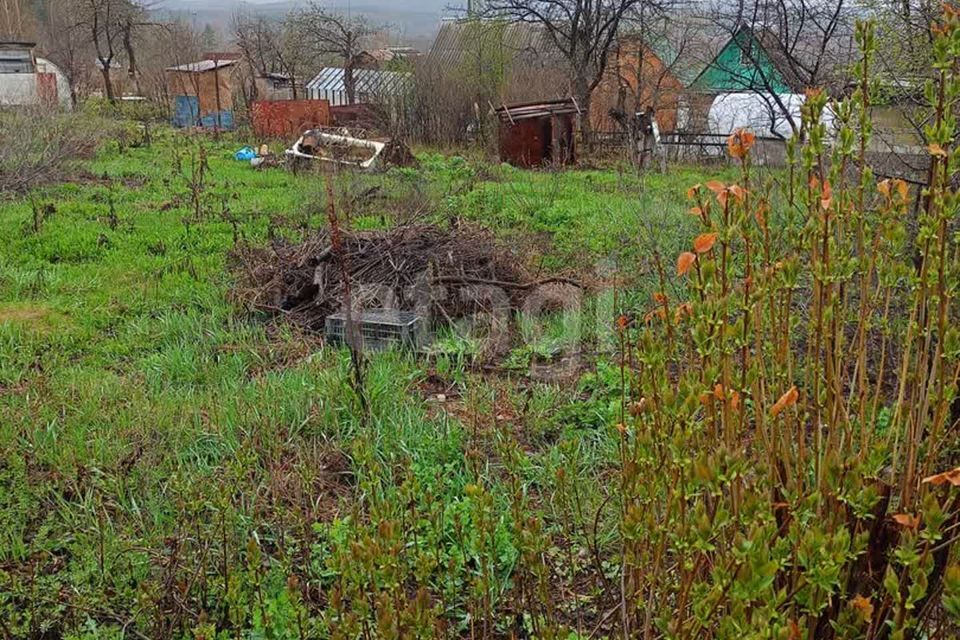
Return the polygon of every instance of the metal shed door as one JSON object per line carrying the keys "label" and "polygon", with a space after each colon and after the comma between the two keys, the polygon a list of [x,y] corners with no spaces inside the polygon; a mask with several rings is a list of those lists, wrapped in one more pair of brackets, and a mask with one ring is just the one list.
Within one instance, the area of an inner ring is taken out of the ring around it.
{"label": "metal shed door", "polygon": [[191,127],[197,125],[199,118],[199,101],[197,96],[181,96],[175,96],[175,109],[173,121],[174,126],[181,127]]}

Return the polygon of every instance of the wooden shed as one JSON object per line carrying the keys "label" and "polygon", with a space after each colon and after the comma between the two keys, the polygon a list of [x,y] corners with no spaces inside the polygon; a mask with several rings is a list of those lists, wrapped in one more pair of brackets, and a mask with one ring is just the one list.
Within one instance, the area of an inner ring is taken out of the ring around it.
{"label": "wooden shed", "polygon": [[234,128],[233,101],[234,71],[239,59],[208,58],[197,62],[166,68],[168,87],[174,102],[174,111],[173,124],[178,127],[198,127],[224,129]]}
{"label": "wooden shed", "polygon": [[550,165],[559,166],[570,164],[575,161],[575,119],[579,110],[574,100],[561,100],[502,106],[495,110],[499,120],[499,152],[501,160],[517,167],[526,168]]}

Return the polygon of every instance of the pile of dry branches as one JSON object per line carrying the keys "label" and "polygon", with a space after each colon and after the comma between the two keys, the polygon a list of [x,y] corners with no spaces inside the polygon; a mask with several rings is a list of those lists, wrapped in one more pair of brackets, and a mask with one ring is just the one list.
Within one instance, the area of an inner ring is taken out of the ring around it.
{"label": "pile of dry branches", "polygon": [[241,246],[233,254],[240,275],[240,282],[236,292],[240,301],[253,308],[286,315],[292,321],[306,328],[321,330],[326,316],[342,308],[343,285],[339,260],[344,260],[350,274],[353,304],[357,308],[374,308],[386,306],[409,309],[428,303],[443,316],[457,317],[491,304],[469,293],[475,286],[492,286],[504,291],[511,307],[517,308],[528,290],[547,281],[534,281],[519,257],[502,247],[489,231],[467,226],[447,230],[431,225],[407,225],[384,231],[344,233],[342,256],[335,255],[328,231],[321,231],[300,245],[278,240],[266,247]]}

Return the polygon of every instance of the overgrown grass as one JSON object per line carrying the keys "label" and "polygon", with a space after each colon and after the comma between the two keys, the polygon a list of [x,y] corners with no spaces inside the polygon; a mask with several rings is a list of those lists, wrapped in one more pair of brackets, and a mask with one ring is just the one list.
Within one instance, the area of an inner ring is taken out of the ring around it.
{"label": "overgrown grass", "polygon": [[[285,580],[296,574],[317,605],[328,600],[337,571],[329,567],[333,546],[343,553],[372,519],[371,509],[416,485],[416,503],[440,510],[441,531],[423,531],[422,553],[438,545],[439,562],[455,563],[445,618],[463,630],[472,623],[464,589],[475,578],[477,556],[485,556],[504,596],[517,553],[506,521],[494,517],[495,540],[477,540],[467,485],[500,466],[496,449],[502,427],[518,432],[530,448],[524,482],[548,490],[569,452],[578,450],[585,478],[602,468],[612,443],[600,428],[608,421],[614,375],[591,376],[570,388],[524,381],[529,354],[515,354],[515,377],[487,382],[464,369],[464,358],[438,367],[448,400],[440,404],[424,385],[433,364],[395,355],[376,356],[368,381],[373,420],[366,432],[360,429],[342,354],[323,348],[317,339],[232,306],[228,253],[238,239],[261,244],[272,234],[295,235],[318,224],[319,175],[255,170],[230,158],[237,142],[201,140],[162,130],[149,148],[110,142],[86,167],[84,180],[42,188],[27,199],[9,199],[0,205],[0,222],[9,232],[0,251],[0,601],[0,616],[12,636],[117,637],[133,629],[147,637],[179,637],[213,619],[219,628],[289,629],[280,613],[256,613],[237,593],[268,589],[272,607],[292,606]],[[395,170],[383,176],[339,175],[338,204],[357,228],[394,224],[413,214],[445,225],[456,215],[499,229],[506,236],[540,232],[537,251],[546,268],[574,268],[579,260],[602,258],[669,219],[665,242],[693,225],[678,186],[697,175],[689,169],[665,176],[628,177],[612,172],[533,173],[427,153],[419,170]],[[185,579],[189,600],[202,583],[207,596],[188,605],[169,592]],[[263,567],[252,567],[250,544],[263,547]],[[490,487],[495,503],[507,504],[505,484]],[[228,576],[216,585],[215,566],[225,565]],[[331,621],[316,619],[310,628],[328,628]],[[375,187],[376,198],[352,198]],[[37,204],[45,211],[34,229]]]}
{"label": "overgrown grass", "polygon": [[[960,520],[957,420],[952,416],[958,378],[956,198],[952,193],[954,124],[935,91],[934,182],[916,223],[918,246],[905,231],[906,184],[874,181],[857,152],[868,143],[866,83],[837,110],[842,129],[832,148],[817,123],[826,99],[812,93],[806,105],[807,139],[794,149],[791,185],[750,165],[748,136],[730,139],[736,168],[699,170],[677,167],[662,176],[607,170],[536,173],[424,152],[421,168],[334,176],[335,209],[343,224],[369,229],[416,220],[453,225],[465,220],[494,228],[537,272],[561,272],[609,286],[586,303],[581,317],[549,317],[539,328],[517,323],[527,340],[492,371],[477,365],[478,344],[449,326],[425,358],[392,352],[370,356],[360,406],[350,357],[289,325],[231,304],[230,249],[239,241],[265,244],[278,235],[294,239],[325,222],[323,175],[254,170],[229,158],[237,140],[203,141],[164,131],[150,148],[111,144],[90,165],[91,178],[3,202],[0,221],[9,230],[0,260],[0,632],[15,638],[543,638],[953,638],[960,604],[956,541]],[[937,47],[944,97],[959,94],[960,18],[949,10]],[[550,383],[530,373],[561,354],[588,365]],[[563,351],[575,320],[587,333],[580,352]],[[872,33],[863,26],[857,32],[868,64]]]}

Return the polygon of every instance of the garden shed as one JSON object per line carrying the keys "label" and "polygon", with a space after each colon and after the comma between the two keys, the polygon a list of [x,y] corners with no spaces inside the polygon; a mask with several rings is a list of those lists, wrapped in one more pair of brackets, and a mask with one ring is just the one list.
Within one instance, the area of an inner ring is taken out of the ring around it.
{"label": "garden shed", "polygon": [[580,110],[572,99],[502,106],[495,110],[499,120],[499,152],[501,160],[515,166],[525,168],[549,165],[561,166],[572,163],[575,159],[575,119]]}
{"label": "garden shed", "polygon": [[167,68],[166,72],[168,88],[174,104],[173,124],[179,128],[195,127],[230,129],[234,127],[233,104],[233,91],[235,66],[239,63],[239,59],[209,58],[195,62]]}
{"label": "garden shed", "polygon": [[64,74],[50,61],[34,56],[35,43],[19,41],[0,41],[0,107],[26,106],[39,104],[56,105],[67,108],[71,106],[70,88]]}

